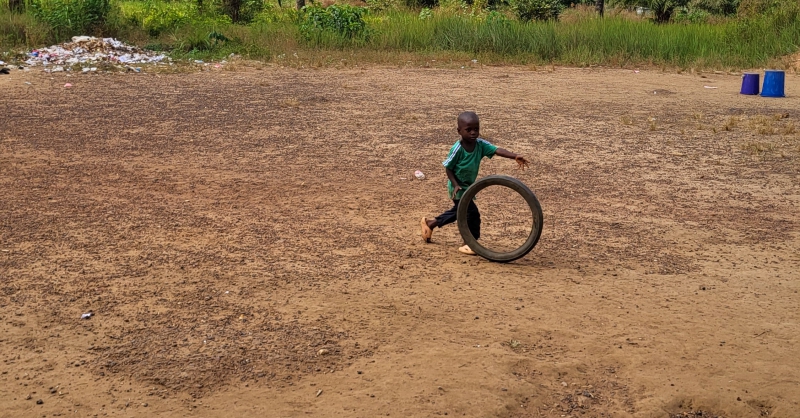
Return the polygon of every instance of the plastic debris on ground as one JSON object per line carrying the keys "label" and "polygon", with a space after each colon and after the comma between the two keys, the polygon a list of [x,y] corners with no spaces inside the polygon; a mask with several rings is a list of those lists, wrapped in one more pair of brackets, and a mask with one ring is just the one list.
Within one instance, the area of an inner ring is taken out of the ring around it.
{"label": "plastic debris on ground", "polygon": [[423,172],[419,170],[416,170],[414,174],[417,179],[421,180],[425,179],[425,176]]}
{"label": "plastic debris on ground", "polygon": [[141,68],[128,66],[128,64],[136,64],[159,63],[163,61],[172,61],[166,55],[144,50],[124,43],[113,38],[99,38],[87,36],[77,36],[72,38],[72,41],[44,48],[32,50],[28,55],[29,58],[24,62],[30,66],[43,66],[49,72],[69,71],[74,66],[80,66],[83,72],[93,72],[98,70],[94,63],[108,63],[114,65],[122,64],[126,68],[133,71],[140,72]]}
{"label": "plastic debris on ground", "polygon": [[81,319],[90,319],[95,314],[91,311],[87,312],[89,313],[85,313],[81,315]]}

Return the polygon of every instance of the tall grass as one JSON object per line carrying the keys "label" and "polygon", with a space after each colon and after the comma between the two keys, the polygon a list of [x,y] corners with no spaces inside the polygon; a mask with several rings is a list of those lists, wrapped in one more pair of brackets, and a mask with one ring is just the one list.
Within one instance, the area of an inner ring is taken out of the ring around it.
{"label": "tall grass", "polygon": [[107,16],[111,8],[110,0],[28,0],[26,7],[38,20],[46,24],[56,37],[61,38],[84,33],[90,33],[106,23]]}
{"label": "tall grass", "polygon": [[[764,16],[739,20],[730,20],[720,24],[685,24],[657,25],[650,22],[614,17],[599,19],[587,19],[572,23],[548,22],[523,22],[512,20],[488,20],[456,15],[441,15],[422,20],[409,13],[395,13],[373,23],[373,35],[367,43],[350,45],[355,48],[413,52],[455,51],[479,55],[493,55],[519,62],[549,62],[573,65],[621,65],[641,63],[662,64],[678,66],[729,67],[747,68],[767,64],[770,60],[796,51],[800,45],[800,13],[782,16]],[[333,40],[329,43],[319,42],[313,45],[318,48],[342,48],[341,40]]]}
{"label": "tall grass", "polygon": [[6,7],[0,6],[0,51],[3,46],[10,47],[22,45],[40,45],[47,41],[48,25],[39,21],[30,14],[21,14],[11,13]]}
{"label": "tall grass", "polygon": [[553,60],[558,57],[560,47],[556,34],[557,23],[548,22],[536,23],[526,23],[508,20],[484,20],[455,15],[435,16],[429,19],[421,20],[410,14],[395,14],[376,25],[374,39],[369,43],[369,48],[409,51],[453,51],[480,54],[488,53],[503,56],[523,56],[539,60]]}

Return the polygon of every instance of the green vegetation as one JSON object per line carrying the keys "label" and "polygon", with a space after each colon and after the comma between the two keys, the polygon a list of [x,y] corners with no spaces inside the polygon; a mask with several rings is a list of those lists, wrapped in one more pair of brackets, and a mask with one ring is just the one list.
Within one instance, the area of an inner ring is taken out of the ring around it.
{"label": "green vegetation", "polygon": [[27,8],[36,19],[47,25],[56,37],[64,37],[71,33],[91,31],[96,27],[100,27],[106,22],[110,8],[109,0],[33,0],[28,3]]}
{"label": "green vegetation", "polygon": [[524,22],[535,20],[547,21],[548,20],[556,20],[565,6],[558,0],[514,0],[511,4],[518,18]]}
{"label": "green vegetation", "polygon": [[[257,59],[280,59],[287,56],[324,57],[350,57],[367,61],[404,62],[412,56],[443,60],[478,59],[482,62],[621,66],[642,64],[726,69],[778,65],[780,58],[797,51],[800,44],[800,5],[794,0],[620,0],[599,19],[592,6],[565,7],[563,0],[473,0],[469,3],[455,0],[425,1],[431,7],[417,8],[421,1],[368,0],[365,8],[341,3],[326,7],[314,2],[297,11],[293,2],[284,1],[282,6],[275,0],[63,0],[11,0],[7,6],[0,6],[0,50],[38,46],[59,42],[80,34],[111,36],[152,49],[165,50],[178,57],[213,58],[235,53]],[[667,4],[670,11],[652,9],[640,16],[623,6],[657,6]]]}

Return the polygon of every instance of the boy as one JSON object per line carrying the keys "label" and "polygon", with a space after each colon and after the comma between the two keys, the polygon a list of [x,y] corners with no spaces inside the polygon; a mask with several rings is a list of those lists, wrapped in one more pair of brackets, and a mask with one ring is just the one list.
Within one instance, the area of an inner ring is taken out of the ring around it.
{"label": "boy", "polygon": [[[479,137],[479,118],[475,112],[463,112],[458,117],[457,131],[461,137],[460,141],[454,144],[443,163],[448,179],[448,188],[449,194],[454,203],[453,207],[434,219],[422,218],[421,222],[422,236],[426,243],[430,243],[433,230],[436,226],[441,227],[455,221],[460,198],[465,190],[476,181],[481,159],[485,157],[491,158],[495,155],[515,160],[522,169],[528,166],[528,162],[524,157],[493,145]],[[474,202],[470,202],[468,209],[468,225],[472,234],[477,240],[480,236],[480,214]],[[465,254],[472,255],[476,254],[465,244],[457,250]]]}

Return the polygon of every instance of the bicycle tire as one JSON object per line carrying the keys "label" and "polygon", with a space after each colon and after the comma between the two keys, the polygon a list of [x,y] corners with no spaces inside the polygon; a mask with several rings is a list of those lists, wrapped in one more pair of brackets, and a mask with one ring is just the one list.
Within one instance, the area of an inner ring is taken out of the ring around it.
{"label": "bicycle tire", "polygon": [[[498,175],[492,175],[480,179],[470,186],[461,197],[457,211],[457,223],[459,231],[465,243],[478,255],[490,261],[504,263],[511,262],[527,255],[538,243],[543,227],[543,213],[539,202],[535,195],[524,183],[513,177]],[[489,186],[502,186],[512,189],[522,196],[531,210],[533,221],[533,226],[527,240],[518,248],[509,252],[496,252],[481,245],[474,237],[469,229],[467,218],[468,205],[480,191]]]}

